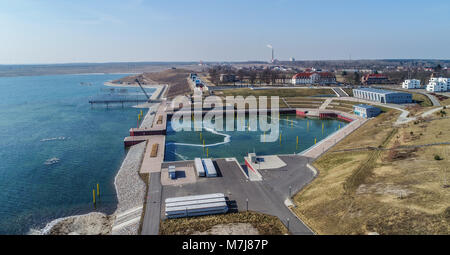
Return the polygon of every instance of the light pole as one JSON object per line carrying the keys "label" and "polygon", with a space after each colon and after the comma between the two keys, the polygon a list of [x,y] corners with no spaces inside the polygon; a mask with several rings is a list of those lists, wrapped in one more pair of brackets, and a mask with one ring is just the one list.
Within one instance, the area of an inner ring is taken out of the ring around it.
{"label": "light pole", "polygon": [[246,198],[246,209],[248,212],[248,198]]}

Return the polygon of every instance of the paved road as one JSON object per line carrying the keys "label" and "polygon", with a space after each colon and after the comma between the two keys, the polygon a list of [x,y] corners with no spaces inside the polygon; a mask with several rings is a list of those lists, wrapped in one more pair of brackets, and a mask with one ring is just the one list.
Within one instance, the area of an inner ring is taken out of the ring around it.
{"label": "paved road", "polygon": [[338,97],[345,97],[350,96],[341,88],[332,88],[335,93],[336,93]]}
{"label": "paved road", "polygon": [[[289,186],[291,186],[291,192],[294,194],[314,178],[313,174],[306,166],[309,160],[308,158],[300,156],[280,156],[289,165],[280,169],[272,170],[262,171],[263,181],[254,182],[248,181],[235,161],[228,161],[224,159],[219,159],[215,160],[218,168],[220,177],[214,178],[199,178],[197,182],[180,186],[162,186],[162,202],[165,198],[200,194],[215,193],[220,192],[225,194],[230,201],[233,210],[243,211],[247,210],[247,198],[248,200],[248,210],[260,212],[276,216],[286,225],[289,217],[289,228],[292,234],[313,234],[309,228],[302,222],[285,206],[284,201],[289,195]],[[142,234],[152,232],[147,229],[155,224],[158,219],[154,216],[147,219],[147,213],[143,222],[154,221],[154,223],[147,222],[144,226]],[[158,204],[150,203],[148,205],[147,212],[152,211],[154,214],[158,209]],[[162,218],[164,218],[164,203],[160,204],[160,213]]]}
{"label": "paved road", "polygon": [[439,106],[441,105],[438,99],[434,96],[428,93],[420,93],[426,95],[431,101],[433,104],[433,106]]}
{"label": "paved road", "polygon": [[160,180],[160,176],[161,176],[160,172],[150,173],[149,188],[147,196],[147,200],[146,209],[144,217],[142,230],[141,235],[158,235],[159,231],[160,216],[161,206],[161,194],[162,188]]}
{"label": "paved road", "polygon": [[358,118],[336,132],[327,137],[308,149],[299,154],[311,158],[317,158],[321,155],[327,151],[337,143],[343,139],[349,134],[356,130],[368,120],[366,119]]}
{"label": "paved road", "polygon": [[292,195],[296,194],[299,191],[314,178],[313,172],[311,170],[307,169],[306,165],[314,159],[308,157],[290,155],[278,156],[288,165],[276,170],[260,170],[261,175],[262,174],[264,182],[271,187],[270,189],[278,193],[280,197],[284,200]]}
{"label": "paved road", "polygon": [[[444,108],[442,107],[437,107],[439,108],[435,108],[427,111],[421,114],[421,117],[426,117],[431,115],[435,113],[436,112],[440,111]],[[446,106],[446,107],[450,107],[448,106],[450,105]]]}
{"label": "paved road", "polygon": [[425,89],[406,89],[399,87],[401,88],[396,88],[396,90],[399,90],[407,92],[413,92],[427,96],[431,101],[434,107],[435,106],[440,106],[440,102],[439,101],[436,97],[432,95]]}

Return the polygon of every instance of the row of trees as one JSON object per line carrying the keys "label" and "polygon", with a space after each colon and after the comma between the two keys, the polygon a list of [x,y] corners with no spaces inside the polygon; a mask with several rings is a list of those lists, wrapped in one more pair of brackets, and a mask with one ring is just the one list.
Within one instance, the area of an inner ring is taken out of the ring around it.
{"label": "row of trees", "polygon": [[220,75],[222,74],[233,75],[237,76],[233,84],[240,83],[244,83],[252,85],[259,84],[259,85],[266,84],[288,84],[294,73],[283,72],[281,71],[269,69],[256,70],[256,69],[251,70],[239,69],[237,70],[227,66],[215,66],[208,69],[209,76],[211,81],[215,84],[225,84],[220,81]]}
{"label": "row of trees", "polygon": [[[400,84],[406,79],[417,79],[421,81],[421,84],[426,84],[430,78],[431,73],[427,71],[415,70],[411,70],[409,71],[395,71],[383,72],[388,78],[389,76],[389,81],[395,84]],[[362,74],[355,72],[348,72],[344,71],[340,73],[343,78],[345,83],[356,84],[360,84],[361,80]],[[435,75],[437,76],[450,77],[450,72],[441,68],[438,68],[439,71],[435,71]]]}

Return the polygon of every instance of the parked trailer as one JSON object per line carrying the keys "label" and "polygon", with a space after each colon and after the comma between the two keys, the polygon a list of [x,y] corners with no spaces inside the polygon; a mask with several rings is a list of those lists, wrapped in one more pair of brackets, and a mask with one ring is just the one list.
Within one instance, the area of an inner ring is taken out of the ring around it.
{"label": "parked trailer", "polygon": [[217,172],[213,163],[212,160],[207,158],[202,160],[204,168],[206,172],[206,176],[209,177],[217,177]]}
{"label": "parked trailer", "polygon": [[178,207],[168,208],[166,210],[166,216],[169,218],[187,217],[192,216],[208,215],[213,214],[225,213],[228,211],[228,207],[226,203],[227,202],[220,202],[216,203],[211,203],[199,205],[182,206]]}
{"label": "parked trailer", "polygon": [[195,158],[194,163],[197,174],[197,176],[201,177],[205,176],[205,172],[202,162],[200,158]]}
{"label": "parked trailer", "polygon": [[228,212],[228,207],[226,201],[225,195],[222,193],[215,193],[213,194],[200,195],[172,198],[166,198],[165,213],[166,217],[170,218],[174,218],[205,215],[224,213]]}
{"label": "parked trailer", "polygon": [[183,206],[197,205],[213,203],[221,202],[225,201],[224,198],[212,198],[210,199],[199,200],[191,201],[183,201],[166,204],[166,208],[171,208]]}
{"label": "parked trailer", "polygon": [[170,198],[166,198],[165,202],[167,203],[171,203],[183,201],[194,201],[207,199],[216,198],[225,198],[225,195],[222,193],[210,193],[212,194],[197,195],[187,196]]}

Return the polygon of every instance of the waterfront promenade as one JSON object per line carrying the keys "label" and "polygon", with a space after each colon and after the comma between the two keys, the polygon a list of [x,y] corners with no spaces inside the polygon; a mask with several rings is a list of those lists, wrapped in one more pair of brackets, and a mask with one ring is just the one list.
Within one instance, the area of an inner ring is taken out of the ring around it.
{"label": "waterfront promenade", "polygon": [[[127,139],[145,138],[141,142],[135,145],[131,146],[118,172],[114,182],[116,188],[118,200],[118,205],[114,214],[115,218],[112,227],[112,235],[138,235],[142,219],[143,211],[146,198],[148,175],[142,175],[142,168],[147,169],[151,168],[155,162],[152,160],[147,160],[150,156],[149,148],[157,139],[162,145],[159,150],[158,157],[155,158],[158,162],[163,160],[165,136],[156,136],[156,138],[152,136],[136,137],[131,136]],[[140,124],[139,129],[151,129],[158,120],[154,118],[163,111],[160,103],[146,105],[150,108]],[[156,91],[151,98],[158,99],[164,96],[167,91],[163,85],[160,92]]]}

